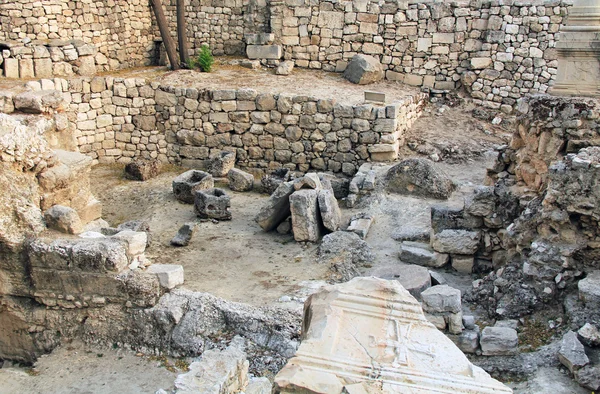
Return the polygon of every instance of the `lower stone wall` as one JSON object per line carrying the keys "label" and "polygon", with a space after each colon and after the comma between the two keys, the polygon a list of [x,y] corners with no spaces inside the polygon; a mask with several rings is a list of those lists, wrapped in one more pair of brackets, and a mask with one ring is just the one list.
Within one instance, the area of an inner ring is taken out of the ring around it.
{"label": "lower stone wall", "polygon": [[367,161],[388,161],[396,158],[399,148],[404,142],[404,133],[419,116],[427,98],[427,94],[419,93],[385,105],[364,104],[348,105],[333,99],[322,99],[301,95],[260,93],[252,89],[222,90],[190,88],[186,89],[163,86],[158,82],[129,78],[96,77],[71,79],[54,85],[64,91],[66,110],[79,150],[101,163],[127,163],[134,157],[158,158],[163,161],[196,168],[205,168],[211,155],[224,150],[236,152],[238,166],[259,172],[284,166],[297,171],[324,170],[354,174],[360,165]]}

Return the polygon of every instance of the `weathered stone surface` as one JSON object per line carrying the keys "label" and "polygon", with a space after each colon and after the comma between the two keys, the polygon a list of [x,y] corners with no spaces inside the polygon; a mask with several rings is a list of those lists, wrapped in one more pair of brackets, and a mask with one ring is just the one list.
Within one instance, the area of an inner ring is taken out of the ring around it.
{"label": "weathered stone surface", "polygon": [[341,224],[342,218],[342,214],[334,195],[332,191],[326,189],[318,190],[318,203],[320,214],[324,227],[328,230],[333,232],[338,230]]}
{"label": "weathered stone surface", "polygon": [[590,361],[585,352],[585,348],[577,338],[577,334],[573,331],[568,331],[563,337],[560,348],[558,353],[558,357],[561,363],[572,373],[589,363]]}
{"label": "weathered stone surface", "polygon": [[338,282],[344,282],[360,275],[360,269],[374,261],[374,255],[370,246],[357,235],[353,233],[342,231],[337,231],[324,236],[318,250],[319,261],[320,263],[329,265],[331,273],[331,280]]}
{"label": "weathered stone surface", "polygon": [[79,216],[75,210],[69,207],[58,205],[54,205],[44,213],[44,220],[49,228],[70,234],[77,234],[82,232],[83,226]]}
{"label": "weathered stone surface", "polygon": [[295,65],[293,61],[292,61],[287,60],[280,63],[275,72],[276,75],[290,75]]}
{"label": "weathered stone surface", "polygon": [[480,341],[480,343],[483,355],[489,356],[504,355],[515,355],[518,351],[518,338],[516,330],[506,327],[485,327],[482,331]]}
{"label": "weathered stone surface", "polygon": [[154,274],[158,277],[159,282],[161,286],[167,289],[172,289],[175,287],[184,283],[184,271],[182,265],[162,264],[152,264],[146,271],[147,273]]}
{"label": "weathered stone surface", "polygon": [[479,347],[479,332],[472,330],[464,330],[460,335],[458,339],[458,343],[457,344],[461,351],[472,354],[476,352]]}
{"label": "weathered stone surface", "polygon": [[330,286],[311,296],[306,304],[303,328],[303,340],[297,353],[275,378],[275,392],[298,393],[330,393],[355,392],[356,385],[369,384],[373,376],[372,365],[377,365],[378,371],[385,376],[385,380],[378,379],[376,388],[356,392],[390,393],[439,391],[483,393],[512,391],[493,379],[481,369],[471,364],[461,351],[442,333],[426,320],[417,301],[396,282],[372,278],[356,278],[342,285]]}
{"label": "weathered stone surface", "polygon": [[244,192],[252,190],[254,183],[254,176],[251,174],[241,170],[234,168],[232,168],[227,175],[229,182],[229,188],[234,191]]}
{"label": "weathered stone surface", "polygon": [[28,91],[15,95],[13,99],[15,109],[27,113],[46,113],[61,109],[64,103],[63,95],[59,92],[54,90],[46,91],[48,90],[42,90],[38,91]]}
{"label": "weathered stone surface", "polygon": [[600,270],[596,270],[588,273],[586,277],[578,282],[579,298],[587,305],[593,306],[594,305],[600,305]]}
{"label": "weathered stone surface", "polygon": [[481,235],[479,231],[455,230],[444,230],[434,235],[431,243],[434,250],[440,253],[445,253],[463,255],[475,254],[479,245]]}
{"label": "weathered stone surface", "polygon": [[423,302],[423,309],[428,312],[437,313],[445,313],[443,312],[457,313],[461,312],[461,291],[446,285],[437,285],[425,290],[421,295]]}
{"label": "weathered stone surface", "polygon": [[431,230],[430,228],[426,228],[407,226],[402,226],[402,227],[393,231],[391,235],[392,238],[397,241],[425,242],[429,243],[430,239]]}
{"label": "weathered stone surface", "polygon": [[283,55],[283,51],[282,46],[278,45],[248,45],[246,48],[246,54],[249,59],[269,59],[276,60],[280,59]]}
{"label": "weathered stone surface", "polygon": [[152,178],[156,177],[160,172],[162,165],[160,161],[155,159],[151,160],[145,159],[135,159],[131,162],[125,166],[125,174],[126,178],[136,180],[145,181]]}
{"label": "weathered stone surface", "polygon": [[396,263],[378,267],[368,272],[368,275],[387,280],[396,280],[415,298],[420,299],[423,291],[431,287],[431,277],[427,268],[412,264],[399,264]]}
{"label": "weathered stone surface", "polygon": [[172,240],[171,238],[170,244],[174,246],[187,246],[191,240],[193,236],[196,229],[196,223],[190,222],[191,223],[186,223],[182,226],[181,226],[176,235]]}
{"label": "weathered stone surface", "polygon": [[141,231],[123,230],[113,236],[113,238],[119,239],[124,241],[127,245],[127,254],[129,258],[142,254],[145,250],[147,245],[147,236],[146,232]]}
{"label": "weathered stone surface", "polygon": [[193,204],[195,199],[195,192],[199,190],[209,189],[214,187],[214,180],[212,175],[202,171],[194,170],[190,170],[174,178],[172,184],[173,192],[178,200],[185,203]]}
{"label": "weathered stone surface", "polygon": [[193,362],[189,367],[189,372],[178,375],[175,381],[176,393],[183,394],[203,393],[208,394],[219,394],[236,393],[244,390],[248,384],[248,373],[249,363],[246,359],[246,355],[244,351],[244,339],[238,336],[232,340],[228,347],[224,350],[212,349],[204,352],[200,361]]}
{"label": "weathered stone surface", "polygon": [[259,378],[251,378],[244,392],[246,394],[272,394],[272,385],[268,378],[261,377]]}
{"label": "weathered stone surface", "polygon": [[322,232],[322,224],[320,216],[320,212],[318,206],[318,197],[319,191],[314,189],[302,189],[294,192],[289,198],[290,208],[292,219],[292,224],[294,239],[299,242],[316,242],[320,239]]}
{"label": "weathered stone surface", "polygon": [[449,256],[447,254],[443,254],[436,252],[427,244],[407,241],[402,243],[399,257],[403,262],[420,265],[428,267],[441,267],[447,264],[449,260]]}
{"label": "weathered stone surface", "polygon": [[452,269],[453,268],[460,273],[466,274],[470,274],[473,272],[474,262],[474,257],[471,255],[453,255],[451,258]]}
{"label": "weathered stone surface", "polygon": [[454,185],[451,179],[432,162],[430,160],[419,158],[407,159],[392,167],[388,172],[386,176],[387,190],[394,193],[404,194],[443,199],[447,199],[454,189]]}
{"label": "weathered stone surface", "polygon": [[595,326],[589,323],[588,322],[578,330],[578,338],[585,344],[589,346],[593,346],[594,347],[600,345],[600,330]]}
{"label": "weathered stone surface", "polygon": [[367,236],[370,228],[374,220],[372,216],[364,213],[360,213],[351,218],[347,231],[356,233],[358,235],[364,240]]}
{"label": "weathered stone surface", "polygon": [[291,214],[289,197],[294,191],[294,187],[292,182],[284,182],[279,185],[267,202],[261,209],[255,218],[256,221],[264,231],[270,231],[274,229]]}
{"label": "weathered stone surface", "polygon": [[369,55],[357,54],[352,57],[352,58],[344,72],[344,77],[352,83],[364,85],[382,80],[384,76],[383,68],[379,60]]}
{"label": "weathered stone surface", "polygon": [[217,188],[198,190],[195,193],[194,209],[198,217],[203,218],[207,218],[219,220],[231,220],[231,213],[229,209],[231,205],[230,197],[224,190]]}
{"label": "weathered stone surface", "polygon": [[583,367],[575,372],[575,378],[577,382],[582,386],[590,390],[595,391],[600,390],[600,367],[598,366],[587,365]]}
{"label": "weathered stone surface", "polygon": [[210,169],[212,177],[223,177],[227,176],[228,172],[234,167],[236,158],[236,153],[227,151],[223,151],[219,152],[211,157]]}

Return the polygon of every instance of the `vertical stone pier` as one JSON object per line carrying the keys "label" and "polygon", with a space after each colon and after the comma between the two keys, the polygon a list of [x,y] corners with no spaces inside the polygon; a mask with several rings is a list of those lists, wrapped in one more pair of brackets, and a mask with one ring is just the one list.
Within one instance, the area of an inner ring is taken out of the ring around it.
{"label": "vertical stone pier", "polygon": [[557,80],[550,93],[554,95],[563,95],[600,96],[600,0],[574,0],[574,6],[570,8],[566,25],[562,28],[557,46],[559,60]]}

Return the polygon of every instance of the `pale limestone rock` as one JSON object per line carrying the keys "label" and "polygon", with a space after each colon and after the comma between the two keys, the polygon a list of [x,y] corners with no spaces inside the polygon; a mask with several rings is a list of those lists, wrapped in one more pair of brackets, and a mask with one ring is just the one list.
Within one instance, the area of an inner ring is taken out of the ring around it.
{"label": "pale limestone rock", "polygon": [[322,231],[322,224],[320,220],[320,214],[318,206],[318,197],[319,191],[314,189],[303,189],[297,191],[290,195],[289,200],[294,238],[297,242],[316,242],[320,239]]}
{"label": "pale limestone rock", "polygon": [[156,275],[158,279],[161,286],[167,289],[172,289],[175,287],[184,283],[184,271],[182,265],[160,264],[153,264],[147,269],[147,273],[154,274]]}
{"label": "pale limestone rock", "polygon": [[409,293],[396,282],[372,278],[359,277],[343,284],[327,287],[320,292],[312,295],[306,302],[302,333],[303,340],[296,354],[274,379],[275,393],[416,393],[421,394],[434,392],[469,393],[512,393],[510,389],[492,378],[480,368],[471,364],[463,353],[442,333],[426,320],[419,304]]}

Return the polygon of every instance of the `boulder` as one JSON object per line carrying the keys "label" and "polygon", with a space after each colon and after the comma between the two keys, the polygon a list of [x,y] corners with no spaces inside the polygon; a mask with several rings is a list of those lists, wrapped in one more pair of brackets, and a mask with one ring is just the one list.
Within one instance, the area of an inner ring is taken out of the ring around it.
{"label": "boulder", "polygon": [[589,323],[588,322],[578,330],[578,336],[581,341],[585,344],[589,346],[596,347],[600,345],[600,330],[595,326]]}
{"label": "boulder", "polygon": [[403,161],[389,169],[385,178],[387,184],[386,187],[389,192],[402,194],[441,199],[448,199],[455,187],[451,179],[430,160],[421,158],[410,158]]}
{"label": "boulder", "polygon": [[211,156],[210,161],[210,172],[213,177],[223,177],[227,176],[228,172],[233,168],[235,164],[236,156],[235,152],[225,151],[221,151]]}
{"label": "boulder", "polygon": [[577,334],[573,331],[568,331],[563,337],[558,354],[559,361],[572,373],[588,364],[590,361],[585,352],[585,349],[577,337]]}
{"label": "boulder", "polygon": [[229,182],[229,188],[234,191],[243,192],[252,190],[254,183],[254,176],[251,174],[241,170],[234,168],[232,168],[227,175]]}
{"label": "boulder", "polygon": [[187,246],[191,240],[193,236],[196,229],[196,223],[190,222],[191,223],[186,223],[182,226],[181,226],[176,235],[172,240],[171,238],[170,244],[174,246]]}
{"label": "boulder", "polygon": [[482,330],[480,342],[483,355],[487,356],[506,355],[515,355],[518,351],[518,338],[516,330],[506,327],[486,327]]}
{"label": "boulder", "polygon": [[156,177],[160,172],[162,164],[159,160],[155,159],[135,159],[126,165],[125,170],[125,177],[129,179],[143,181]]}
{"label": "boulder", "polygon": [[293,182],[284,182],[279,185],[267,202],[261,209],[255,218],[256,221],[264,231],[270,231],[274,229],[282,222],[291,215],[289,197],[294,191]]}
{"label": "boulder", "polygon": [[343,76],[352,83],[363,85],[368,84],[382,80],[384,77],[384,73],[383,68],[378,59],[368,55],[356,54],[352,58],[345,70]]}
{"label": "boulder", "polygon": [[336,231],[323,237],[321,244],[318,249],[318,259],[320,263],[329,265],[332,280],[338,282],[345,282],[361,274],[359,269],[364,267],[373,263],[375,257],[370,246],[357,235],[353,233],[341,231]]}
{"label": "boulder", "polygon": [[302,189],[294,192],[289,198],[290,208],[292,219],[292,227],[295,240],[299,242],[316,242],[320,239],[322,232],[322,225],[318,203],[318,197],[319,191],[314,189]]}
{"label": "boulder", "polygon": [[[305,303],[301,344],[295,357],[291,358],[274,379],[274,392],[297,393],[427,393],[435,392],[456,393],[512,393],[510,389],[492,378],[480,368],[470,363],[466,356],[446,336],[427,321],[418,303],[398,282],[372,278],[360,277],[339,285],[329,286],[311,296]],[[374,365],[378,373],[373,374]]]}
{"label": "boulder", "polygon": [[83,230],[83,225],[77,212],[72,208],[60,205],[54,205],[44,213],[44,217],[47,227],[64,233],[73,234],[80,234]]}
{"label": "boulder", "polygon": [[391,236],[393,240],[400,241],[423,242],[429,242],[430,240],[431,229],[429,228],[418,227],[408,226],[402,226],[392,232]]}
{"label": "boulder", "polygon": [[342,218],[342,214],[334,195],[332,191],[326,189],[318,190],[318,204],[322,222],[325,228],[330,231],[333,232],[338,230],[341,224]]}

